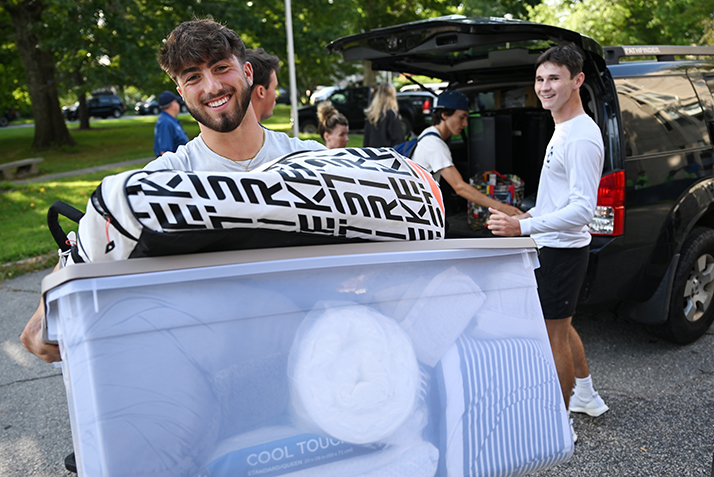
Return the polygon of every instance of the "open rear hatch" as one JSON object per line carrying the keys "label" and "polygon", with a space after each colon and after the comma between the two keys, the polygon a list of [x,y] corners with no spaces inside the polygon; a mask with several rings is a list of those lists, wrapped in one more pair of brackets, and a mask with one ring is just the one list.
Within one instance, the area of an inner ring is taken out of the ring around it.
{"label": "open rear hatch", "polygon": [[375,70],[424,75],[449,81],[463,83],[477,72],[489,72],[502,71],[534,64],[540,53],[554,44],[573,43],[585,53],[587,63],[593,62],[601,72],[605,67],[602,47],[593,39],[572,31],[552,26],[523,21],[498,18],[467,18],[460,16],[450,16],[377,29],[364,33],[343,37],[330,43],[326,47],[330,52],[341,53],[346,61],[369,60]]}

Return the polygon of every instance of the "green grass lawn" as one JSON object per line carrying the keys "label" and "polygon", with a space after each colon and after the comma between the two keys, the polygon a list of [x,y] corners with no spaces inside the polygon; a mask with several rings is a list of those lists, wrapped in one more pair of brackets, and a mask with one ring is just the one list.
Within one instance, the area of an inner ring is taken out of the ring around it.
{"label": "green grass lawn", "polygon": [[[32,157],[42,157],[45,161],[39,164],[40,174],[48,174],[68,171],[92,166],[110,164],[126,160],[154,157],[153,146],[153,129],[157,116],[128,116],[118,119],[90,120],[90,130],[78,130],[78,122],[68,122],[68,128],[78,145],[66,146],[39,151],[33,151],[31,146],[34,133],[34,127],[0,128],[0,164]],[[290,122],[290,108],[285,105],[276,105],[274,116],[263,122],[267,128],[292,134]],[[181,114],[179,118],[189,137],[193,138],[199,134],[199,126],[189,114]],[[350,139],[349,146],[360,147],[362,142],[362,136],[354,135]],[[317,135],[301,135],[300,138],[320,140]]]}
{"label": "green grass lawn", "polygon": [[[33,183],[26,185],[11,185],[0,194],[0,239],[5,244],[0,251],[0,264],[6,264],[0,268],[0,280],[19,275],[24,272],[51,266],[56,263],[58,246],[52,237],[47,225],[47,212],[51,204],[58,200],[64,201],[82,211],[86,210],[88,199],[99,184],[104,176],[118,173],[130,168],[118,168],[107,171],[70,177],[52,181]],[[65,232],[77,229],[77,224],[61,217],[60,224]],[[27,263],[14,263],[26,259],[36,259]]]}
{"label": "green grass lawn", "polygon": [[[0,237],[4,245],[0,250],[0,280],[31,270],[43,268],[55,263],[57,246],[48,230],[46,217],[49,206],[57,200],[61,200],[83,211],[91,194],[104,176],[118,173],[130,168],[116,169],[107,171],[21,185],[0,181]],[[77,130],[77,123],[69,123],[70,131],[79,145],[37,152],[31,149],[33,127],[0,128],[0,163],[31,157],[42,157],[46,160],[40,164],[41,175],[69,171],[91,166],[110,164],[126,160],[153,157],[153,127],[157,116],[141,116],[118,119],[91,121],[91,130],[83,131]],[[275,115],[263,124],[270,129],[291,133],[289,106],[277,105]],[[200,133],[197,123],[188,115],[180,115],[182,125],[191,139]],[[361,147],[362,135],[350,135],[349,147]],[[66,232],[76,230],[76,226],[64,219],[61,224]],[[301,135],[302,139],[319,139],[316,135]],[[39,259],[30,263],[16,264],[24,259]]]}
{"label": "green grass lawn", "polygon": [[[153,157],[153,126],[156,120],[156,116],[145,116],[91,121],[91,130],[78,130],[78,122],[67,123],[71,134],[78,144],[74,146],[64,146],[35,152],[31,147],[34,133],[34,127],[6,128],[0,130],[0,142],[3,152],[0,162],[9,162],[31,157],[42,157],[45,161],[39,164],[40,174],[48,174],[67,171],[91,166],[109,164],[126,160]],[[189,117],[189,121],[181,121],[190,138],[198,134],[198,125]]]}

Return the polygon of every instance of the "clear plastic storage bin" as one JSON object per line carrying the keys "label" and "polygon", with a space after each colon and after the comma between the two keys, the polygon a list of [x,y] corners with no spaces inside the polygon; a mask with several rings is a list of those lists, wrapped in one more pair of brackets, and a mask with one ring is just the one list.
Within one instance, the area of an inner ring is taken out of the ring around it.
{"label": "clear plastic storage bin", "polygon": [[520,475],[568,460],[574,448],[539,303],[533,269],[538,265],[534,241],[524,238],[334,245],[243,251],[71,265],[48,276],[43,282],[47,321],[47,338],[59,342],[79,475],[90,476],[183,476],[376,475],[403,476]]}

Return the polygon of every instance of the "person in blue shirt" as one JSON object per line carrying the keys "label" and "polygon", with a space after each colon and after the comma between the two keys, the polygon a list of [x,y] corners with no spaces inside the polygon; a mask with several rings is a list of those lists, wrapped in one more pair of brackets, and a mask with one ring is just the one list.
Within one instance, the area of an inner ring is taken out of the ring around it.
{"label": "person in blue shirt", "polygon": [[161,111],[155,126],[154,135],[154,150],[157,157],[161,156],[166,152],[175,152],[179,146],[187,144],[188,140],[187,134],[183,129],[180,122],[177,118],[180,108],[179,97],[170,91],[164,91],[159,96],[158,100]]}

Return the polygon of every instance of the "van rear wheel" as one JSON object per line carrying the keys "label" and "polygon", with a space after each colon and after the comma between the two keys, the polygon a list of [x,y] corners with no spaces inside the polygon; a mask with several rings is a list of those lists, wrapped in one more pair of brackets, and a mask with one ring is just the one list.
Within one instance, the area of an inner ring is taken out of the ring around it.
{"label": "van rear wheel", "polygon": [[670,341],[681,344],[688,344],[698,339],[709,329],[714,319],[714,230],[707,228],[700,227],[694,229],[685,242],[680,253],[680,259],[674,279],[667,321],[653,330],[662,337]]}

